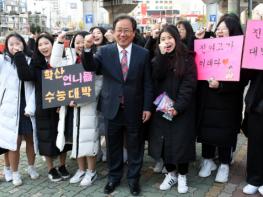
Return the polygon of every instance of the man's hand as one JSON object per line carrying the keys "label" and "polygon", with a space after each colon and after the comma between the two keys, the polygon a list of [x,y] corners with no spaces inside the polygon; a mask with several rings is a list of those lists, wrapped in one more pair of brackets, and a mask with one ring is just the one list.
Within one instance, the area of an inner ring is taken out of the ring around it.
{"label": "man's hand", "polygon": [[142,117],[143,123],[147,122],[150,118],[151,116],[151,112],[149,111],[143,111],[143,113]]}

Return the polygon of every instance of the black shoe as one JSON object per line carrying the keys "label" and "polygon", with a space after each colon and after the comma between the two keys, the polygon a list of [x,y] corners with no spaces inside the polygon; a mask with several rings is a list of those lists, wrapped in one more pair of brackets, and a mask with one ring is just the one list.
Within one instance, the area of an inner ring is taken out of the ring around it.
{"label": "black shoe", "polygon": [[116,187],[120,184],[118,183],[109,182],[105,185],[104,189],[104,193],[106,194],[110,194],[115,190],[115,186]]}
{"label": "black shoe", "polygon": [[48,176],[48,178],[53,182],[57,182],[62,180],[62,177],[61,176],[55,168],[53,168],[49,171]]}
{"label": "black shoe", "polygon": [[133,196],[138,196],[139,195],[141,191],[139,183],[132,183],[134,184],[129,184],[130,192]]}
{"label": "black shoe", "polygon": [[66,179],[70,177],[70,175],[65,166],[66,165],[63,165],[59,167],[58,170],[58,171],[63,179]]}

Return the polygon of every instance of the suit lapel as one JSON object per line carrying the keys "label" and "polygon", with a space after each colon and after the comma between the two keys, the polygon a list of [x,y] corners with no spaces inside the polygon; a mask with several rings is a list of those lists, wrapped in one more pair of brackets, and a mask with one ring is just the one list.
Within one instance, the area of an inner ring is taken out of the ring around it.
{"label": "suit lapel", "polygon": [[119,53],[117,46],[117,44],[114,44],[112,52],[113,62],[113,67],[114,65],[113,72],[115,72],[117,77],[120,79],[124,80],[123,77],[121,66],[120,62]]}
{"label": "suit lapel", "polygon": [[136,69],[135,70],[136,64],[136,59],[138,58],[137,53],[137,52],[134,47],[136,47],[132,44],[132,45],[130,60],[129,68],[126,81],[131,75],[132,77],[132,75]]}

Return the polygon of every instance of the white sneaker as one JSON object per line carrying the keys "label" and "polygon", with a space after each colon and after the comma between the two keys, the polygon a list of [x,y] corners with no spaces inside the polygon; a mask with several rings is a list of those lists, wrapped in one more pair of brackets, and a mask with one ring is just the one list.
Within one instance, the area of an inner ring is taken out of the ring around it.
{"label": "white sneaker", "polygon": [[80,186],[88,186],[92,185],[92,184],[97,178],[97,173],[95,172],[91,172],[90,170],[86,170],[88,171],[86,172],[84,177],[80,183]]}
{"label": "white sneaker", "polygon": [[34,166],[28,166],[28,167],[27,171],[29,176],[30,176],[31,180],[32,178],[33,180],[38,178],[39,176],[39,175],[36,171],[36,170]]}
{"label": "white sneaker", "polygon": [[263,195],[263,185],[259,187],[258,190],[261,195]]}
{"label": "white sneaker", "polygon": [[204,159],[202,162],[200,171],[199,172],[199,176],[202,177],[206,177],[210,176],[212,171],[216,170],[217,166],[216,165],[212,159]]}
{"label": "white sneaker", "polygon": [[81,181],[85,175],[85,171],[78,169],[74,176],[71,178],[69,182],[72,184],[73,184],[77,183]]}
{"label": "white sneaker", "polygon": [[164,164],[162,159],[160,159],[157,163],[156,161],[155,167],[153,169],[154,172],[157,173],[161,173],[164,167]]}
{"label": "white sneaker", "polygon": [[18,171],[16,172],[14,172],[12,173],[13,177],[13,181],[12,182],[14,186],[18,186],[22,185],[22,180],[20,175]]}
{"label": "white sneaker", "polygon": [[221,164],[218,169],[217,174],[215,180],[217,182],[224,183],[228,181],[229,171],[229,165],[227,164]]}
{"label": "white sneaker", "polygon": [[186,175],[180,175],[179,173],[178,178],[178,188],[177,186],[178,193],[187,193],[188,191],[187,180]]}
{"label": "white sneaker", "polygon": [[3,171],[5,178],[6,182],[8,182],[12,181],[13,178],[12,171],[10,168],[11,167],[8,167],[4,166],[4,170]]}
{"label": "white sneaker", "polygon": [[177,178],[174,173],[175,172],[169,172],[169,173],[165,175],[165,178],[161,184],[159,188],[161,189],[159,190],[164,190],[162,191],[170,189],[171,187],[177,183]]}
{"label": "white sneaker", "polygon": [[247,184],[243,189],[243,193],[251,195],[251,194],[255,194],[258,190],[259,187],[251,185],[252,184]]}

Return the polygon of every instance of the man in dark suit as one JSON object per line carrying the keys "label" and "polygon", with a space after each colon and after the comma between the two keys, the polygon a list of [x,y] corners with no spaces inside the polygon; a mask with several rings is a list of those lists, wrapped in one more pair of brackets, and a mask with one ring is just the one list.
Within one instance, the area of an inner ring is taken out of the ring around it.
{"label": "man in dark suit", "polygon": [[101,47],[93,57],[91,52],[85,52],[83,58],[83,64],[86,70],[91,71],[95,71],[103,75],[103,84],[99,106],[105,118],[106,124],[107,153],[108,167],[109,167],[108,182],[103,191],[108,194],[113,192],[116,186],[118,186],[122,177],[123,167],[123,141],[124,129],[126,134],[128,157],[128,167],[127,178],[130,189],[131,195],[139,195],[140,191],[139,180],[143,159],[143,153],[144,149],[143,136],[141,129],[142,123],[146,122],[150,118],[151,114],[152,101],[153,97],[151,76],[149,60],[149,54],[147,50],[137,45],[132,43],[135,36],[136,22],[132,17],[124,15],[117,18],[113,23],[114,35],[116,42],[115,44],[111,44]]}

